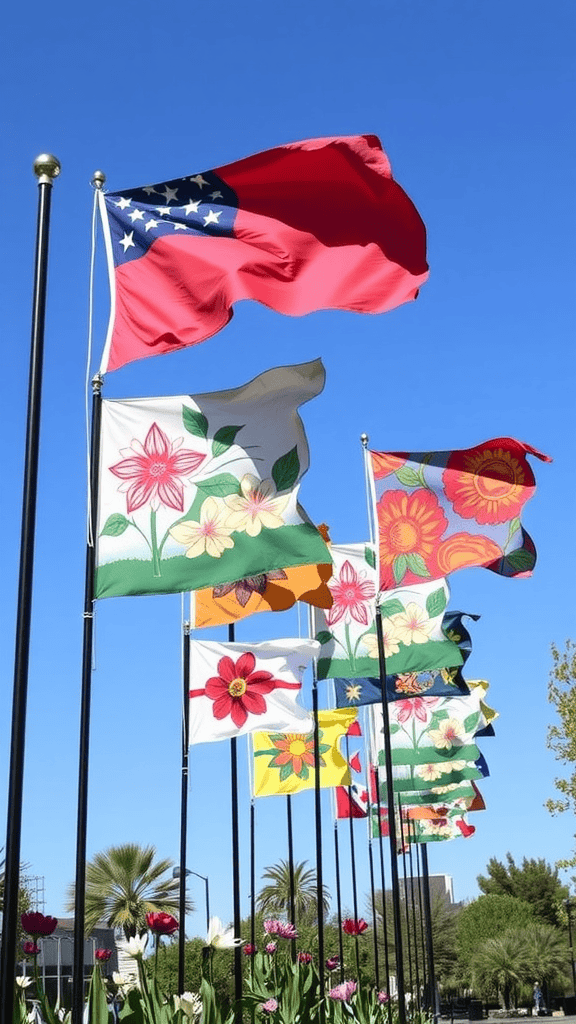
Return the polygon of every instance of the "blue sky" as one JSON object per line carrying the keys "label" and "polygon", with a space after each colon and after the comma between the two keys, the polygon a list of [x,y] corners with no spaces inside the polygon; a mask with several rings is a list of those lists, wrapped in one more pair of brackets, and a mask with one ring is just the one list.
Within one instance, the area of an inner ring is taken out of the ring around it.
{"label": "blue sky", "polygon": [[[196,349],[133,364],[106,377],[105,398],[210,391],[239,385],[272,366],[323,357],[328,377],[324,393],[303,411],[312,457],[300,498],[314,520],[329,522],[334,542],[363,541],[367,528],[359,434],[367,432],[375,449],[414,450],[465,447],[496,435],[515,435],[554,457],[552,465],[535,465],[540,488],[525,513],[525,525],[536,541],[540,559],[531,580],[508,580],[474,569],[453,576],[451,607],[481,614],[467,673],[491,682],[490,702],[500,713],[495,736],[481,744],[492,774],[481,787],[489,809],[474,816],[476,836],[430,848],[430,870],[453,875],[456,899],[471,899],[490,856],[566,858],[575,846],[572,815],[552,818],[542,806],[560,769],[546,747],[546,727],[553,717],[546,693],[551,645],[574,635],[573,455],[574,331],[574,138],[570,132],[574,93],[574,5],[557,0],[545,10],[535,1],[389,0],[294,2],[288,7],[256,2],[199,6],[104,2],[96,9],[62,2],[56,10],[35,2],[11,6],[6,15],[2,86],[6,123],[2,318],[7,358],[0,380],[3,570],[1,607],[0,792],[7,786],[37,189],[31,163],[45,149],[58,155],[63,169],[53,191],[22,851],[32,873],[46,876],[46,912],[62,914],[66,887],[74,875],[78,735],[85,549],[85,388],[92,173],[101,167],[112,190],[193,174],[283,142],[332,134],[376,133],[390,158],[395,176],[417,205],[428,229],[430,277],[417,302],[380,317],[324,312],[295,320],[243,302],[226,330]],[[161,856],[178,856],[180,772],[180,601],[178,597],[104,600],[97,611],[87,852],[125,841],[152,842]],[[232,916],[228,747],[214,744],[191,751],[189,867],[210,877],[212,910],[227,920]],[[287,855],[282,800],[258,801],[257,871]],[[246,641],[297,634],[296,613],[247,619],[236,635]],[[314,860],[312,804],[305,793],[294,802],[296,859]],[[97,260],[93,371],[97,368],[108,316],[106,273],[101,245]],[[249,889],[247,787],[241,758],[241,869],[244,908]],[[202,882],[193,880],[199,909],[187,927],[203,930]],[[331,826],[327,815],[325,871],[332,884]],[[368,888],[365,864],[360,856],[361,890]]]}

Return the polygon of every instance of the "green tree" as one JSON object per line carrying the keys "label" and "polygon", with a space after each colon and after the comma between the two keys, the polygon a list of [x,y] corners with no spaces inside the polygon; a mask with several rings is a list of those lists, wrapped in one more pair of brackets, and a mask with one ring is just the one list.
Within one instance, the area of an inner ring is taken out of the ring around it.
{"label": "green tree", "polygon": [[[264,914],[290,914],[290,870],[288,861],[281,859],[278,864],[267,867],[263,873],[262,878],[268,880],[258,894],[256,900],[258,910]],[[317,915],[317,894],[316,871],[306,868],[307,861],[294,863],[294,891],[296,918],[296,924],[302,919],[307,919]],[[323,909],[325,915],[328,911],[330,903],[328,888],[323,886]]]}
{"label": "green tree", "polygon": [[487,876],[479,875],[477,879],[480,890],[487,895],[503,895],[512,896],[522,900],[532,906],[535,916],[553,926],[558,925],[562,918],[561,909],[562,903],[568,896],[568,888],[559,880],[557,868],[552,868],[544,859],[524,858],[521,866],[517,866],[512,856],[508,851],[506,864],[492,857],[487,866]]}
{"label": "green tree", "polygon": [[571,808],[576,812],[576,642],[568,640],[562,651],[553,644],[551,648],[553,663],[548,685],[548,700],[554,707],[560,720],[559,724],[549,725],[547,741],[548,747],[554,751],[557,760],[572,767],[570,777],[555,779],[555,786],[561,794],[561,799],[547,801],[546,805],[551,813],[562,812]]}
{"label": "green tree", "polygon": [[[169,859],[155,861],[156,851],[153,846],[144,847],[130,843],[109,848],[99,853],[86,866],[85,926],[87,934],[102,920],[111,928],[121,927],[127,939],[141,933],[146,930],[146,914],[150,912],[163,912],[177,914],[179,907],[179,880],[172,877],[173,862]],[[74,884],[69,887],[67,910],[74,910]],[[191,912],[194,908],[191,902],[187,900],[187,911]]]}
{"label": "green tree", "polygon": [[549,986],[559,981],[565,986],[569,981],[568,975],[569,963],[566,936],[557,928],[544,923],[535,922],[524,931],[525,969],[525,980],[532,983],[537,980],[544,985],[546,993]]}
{"label": "green tree", "polygon": [[518,993],[524,980],[526,968],[524,940],[521,930],[512,928],[505,931],[499,936],[486,939],[476,950],[471,965],[471,975],[474,991],[482,995],[485,999],[502,994],[505,1008],[509,1009],[518,1003]]}
{"label": "green tree", "polygon": [[463,908],[458,915],[456,923],[456,944],[459,974],[464,979],[472,980],[472,965],[480,948],[487,940],[500,938],[505,931],[511,928],[523,929],[534,922],[533,910],[529,904],[513,896],[488,894],[479,897]]}

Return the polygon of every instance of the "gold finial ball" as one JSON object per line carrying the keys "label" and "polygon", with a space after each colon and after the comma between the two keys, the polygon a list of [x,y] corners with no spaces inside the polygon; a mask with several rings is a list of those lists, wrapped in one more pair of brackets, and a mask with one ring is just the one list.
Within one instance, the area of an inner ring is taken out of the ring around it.
{"label": "gold finial ball", "polygon": [[51,181],[60,174],[61,167],[59,160],[54,156],[50,154],[41,154],[34,160],[34,172],[40,181]]}

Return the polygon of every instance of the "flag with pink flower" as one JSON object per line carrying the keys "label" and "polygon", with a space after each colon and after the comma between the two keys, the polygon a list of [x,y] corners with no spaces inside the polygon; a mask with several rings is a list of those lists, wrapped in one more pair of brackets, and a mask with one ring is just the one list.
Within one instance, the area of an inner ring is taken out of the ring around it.
{"label": "flag with pink flower", "polygon": [[331,564],[327,545],[298,502],[299,482],[309,466],[308,443],[297,408],[322,392],[325,374],[320,359],[309,363],[272,369],[239,388],[209,394],[104,401],[102,407],[97,553],[95,597],[182,592],[217,586],[295,566]]}
{"label": "flag with pink flower", "polygon": [[382,591],[427,579],[437,579],[461,568],[483,566],[505,576],[530,575],[536,560],[534,544],[522,526],[520,517],[523,507],[535,490],[535,479],[527,455],[549,462],[549,457],[528,445],[511,438],[495,438],[468,449],[439,452],[368,452],[368,463],[378,541],[379,587]]}
{"label": "flag with pink flower", "polygon": [[[332,607],[328,610],[314,609],[315,636],[321,645],[317,678],[353,678],[379,676],[379,660],[375,620],[377,581],[373,549],[369,544],[330,545],[334,565],[332,578],[327,582],[333,597]],[[449,597],[449,589],[446,580],[435,580],[388,592],[380,598],[386,671],[390,675],[460,666],[464,659],[457,643],[444,632],[442,624]]]}
{"label": "flag with pink flower", "polygon": [[[470,694],[457,697],[447,697],[421,696],[393,702],[389,704],[390,735],[393,765],[414,765],[420,763],[446,761],[453,757],[463,760],[471,760],[466,751],[473,743],[477,732],[486,726],[487,720],[481,706],[485,692],[476,686]],[[383,739],[382,708],[371,704],[373,748],[373,763],[383,763]]]}
{"label": "flag with pink flower", "polygon": [[190,649],[189,740],[191,744],[223,740],[264,728],[282,732],[296,729],[303,731],[313,728],[312,716],[298,702],[303,677],[318,649],[316,641],[287,639],[255,644],[227,643],[191,640]]}

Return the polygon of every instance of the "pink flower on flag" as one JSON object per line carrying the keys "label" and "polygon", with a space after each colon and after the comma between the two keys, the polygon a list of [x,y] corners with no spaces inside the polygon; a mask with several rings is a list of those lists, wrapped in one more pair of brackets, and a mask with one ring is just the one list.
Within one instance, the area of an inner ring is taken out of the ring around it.
{"label": "pink flower on flag", "polygon": [[349,560],[345,560],[341,568],[340,575],[333,582],[329,583],[329,588],[333,596],[333,604],[326,617],[328,625],[333,625],[345,617],[348,622],[351,617],[363,625],[368,625],[368,617],[366,603],[375,597],[375,588],[372,582],[365,579],[366,573],[362,572],[358,573],[353,567]]}
{"label": "pink flower on flag", "polygon": [[262,670],[255,671],[256,660],[253,652],[244,652],[235,663],[229,656],[222,657],[218,663],[218,676],[212,677],[206,682],[205,693],[208,698],[214,701],[213,714],[217,720],[222,720],[230,714],[235,725],[240,729],[245,723],[249,714],[259,715],[266,712],[267,706],[262,694],[270,693],[280,681],[275,679],[270,672]]}
{"label": "pink flower on flag", "polygon": [[119,490],[126,491],[127,510],[129,514],[148,503],[157,508],[161,504],[182,512],[184,508],[184,490],[180,477],[189,477],[205,459],[206,455],[186,448],[178,451],[183,439],[172,442],[155,422],[150,427],[143,446],[137,439],[133,439],[130,448],[121,451],[128,456],[113,466],[109,467],[113,474],[124,481]]}
{"label": "pink flower on flag", "polygon": [[420,722],[426,722],[428,715],[428,708],[432,707],[438,702],[439,698],[435,697],[416,697],[408,699],[395,701],[393,711],[395,717],[398,722],[403,724],[413,717],[417,718]]}

